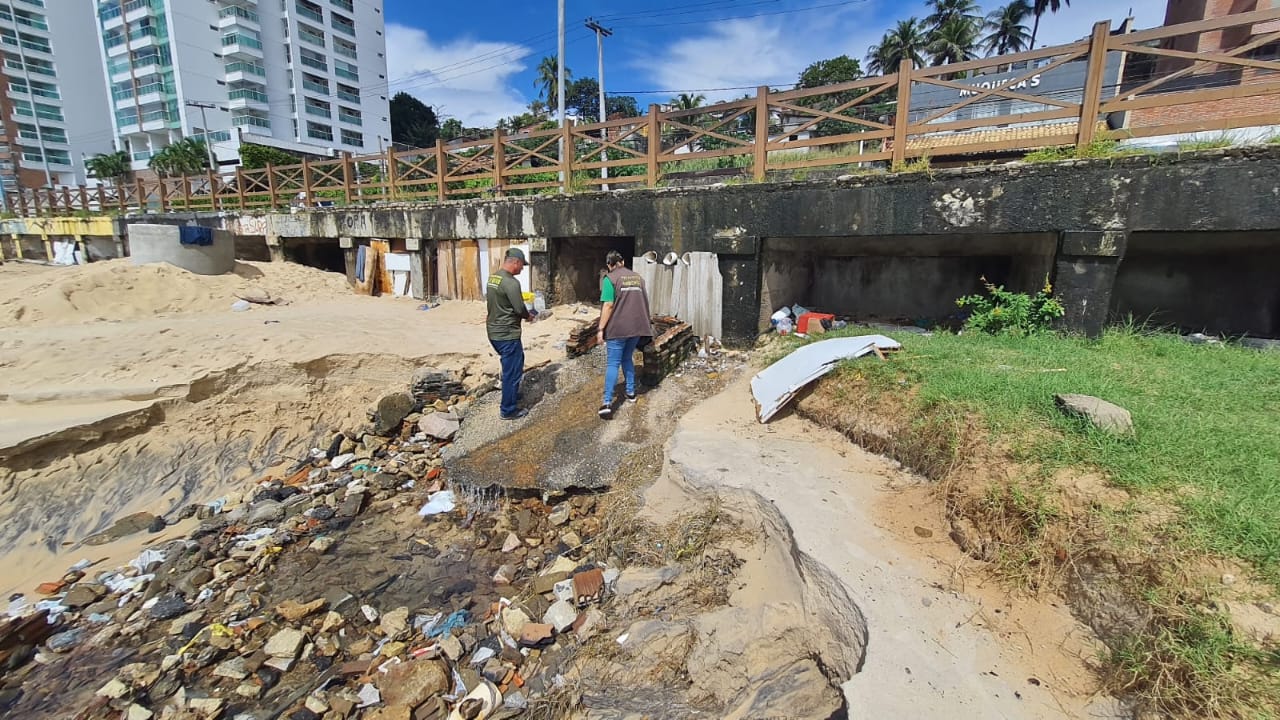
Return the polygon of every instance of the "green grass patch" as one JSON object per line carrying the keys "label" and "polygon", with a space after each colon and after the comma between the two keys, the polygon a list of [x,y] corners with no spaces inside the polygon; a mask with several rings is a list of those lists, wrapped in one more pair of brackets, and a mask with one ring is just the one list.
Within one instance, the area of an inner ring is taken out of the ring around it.
{"label": "green grass patch", "polygon": [[[908,396],[916,411],[952,406],[981,417],[994,440],[1018,449],[1019,458],[1049,471],[1066,467],[1090,467],[1103,471],[1116,485],[1139,494],[1152,493],[1183,508],[1179,541],[1189,548],[1239,558],[1252,564],[1267,580],[1280,587],[1280,401],[1280,355],[1227,345],[1194,345],[1170,335],[1115,328],[1097,341],[1051,334],[1022,337],[938,333],[931,337],[901,335],[904,351],[888,363],[857,361],[848,366],[877,385]],[[1137,430],[1133,438],[1115,438],[1056,411],[1054,393],[1079,393],[1097,396],[1130,410]],[[860,334],[866,330],[845,330],[831,335]]]}
{"label": "green grass patch", "polygon": [[1151,154],[1147,150],[1139,148],[1129,148],[1121,146],[1118,140],[1106,138],[1100,138],[1081,148],[1074,146],[1064,146],[1044,148],[1033,151],[1024,156],[1023,161],[1029,163],[1057,162],[1076,159],[1110,159],[1141,156]]}
{"label": "green grass patch", "polygon": [[1208,138],[1183,140],[1178,142],[1177,148],[1179,153],[1191,152],[1227,148],[1238,144],[1237,139],[1233,136],[1227,133],[1222,133],[1220,135]]}

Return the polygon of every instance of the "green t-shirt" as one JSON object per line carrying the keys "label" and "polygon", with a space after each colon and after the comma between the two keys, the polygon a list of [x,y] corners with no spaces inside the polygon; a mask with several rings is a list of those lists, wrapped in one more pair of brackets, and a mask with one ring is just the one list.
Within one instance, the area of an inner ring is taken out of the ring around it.
{"label": "green t-shirt", "polygon": [[609,277],[605,276],[602,280],[601,302],[604,303],[615,302],[616,298],[615,289],[612,282]]}
{"label": "green t-shirt", "polygon": [[500,269],[488,278],[486,297],[488,311],[486,325],[489,340],[519,340],[521,336],[521,321],[529,314],[523,302],[522,291],[519,281],[504,269]]}

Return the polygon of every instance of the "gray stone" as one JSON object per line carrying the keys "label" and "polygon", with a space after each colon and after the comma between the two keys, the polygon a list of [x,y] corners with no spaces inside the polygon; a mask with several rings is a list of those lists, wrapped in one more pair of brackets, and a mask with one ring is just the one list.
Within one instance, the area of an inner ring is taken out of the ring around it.
{"label": "gray stone", "polygon": [[460,428],[460,420],[450,413],[436,412],[425,416],[418,421],[418,428],[422,433],[439,440],[451,440]]}
{"label": "gray stone", "polygon": [[1125,409],[1104,400],[1092,396],[1075,394],[1059,394],[1054,397],[1058,408],[1065,414],[1086,419],[1097,428],[1112,434],[1121,435],[1132,434],[1134,429],[1131,414]]}
{"label": "gray stone", "polygon": [[408,393],[401,392],[384,396],[379,402],[377,408],[377,416],[374,428],[376,434],[386,436],[398,433],[401,424],[414,407],[414,398]]}
{"label": "gray stone", "polygon": [[542,618],[543,623],[548,624],[553,626],[557,632],[563,632],[575,622],[579,613],[572,603],[562,600],[560,600],[550,606]]}
{"label": "gray stone", "polygon": [[264,525],[277,522],[284,518],[284,508],[280,502],[268,499],[253,504],[249,509],[245,524],[252,526]]}
{"label": "gray stone", "polygon": [[614,588],[614,592],[621,597],[639,593],[647,593],[673,581],[682,573],[680,567],[674,565],[661,568],[628,568],[621,573]]}
{"label": "gray stone", "polygon": [[264,648],[265,653],[274,658],[285,658],[292,659],[296,657],[298,651],[305,639],[305,634],[301,630],[286,628],[279,631],[269,639]]}
{"label": "gray stone", "polygon": [[187,604],[181,597],[174,595],[166,595],[160,597],[156,603],[149,609],[148,614],[151,619],[160,620],[166,620],[175,618],[187,611]]}
{"label": "gray stone", "polygon": [[216,677],[228,678],[236,680],[243,680],[251,674],[243,657],[235,657],[221,663],[214,668],[213,673]]}
{"label": "gray stone", "polygon": [[451,635],[446,635],[439,640],[439,646],[442,653],[451,661],[456,662],[460,659],[464,652],[463,645],[459,639]]}
{"label": "gray stone", "polygon": [[568,503],[562,503],[554,508],[548,516],[548,521],[553,525],[558,526],[563,525],[569,521],[571,509]]}

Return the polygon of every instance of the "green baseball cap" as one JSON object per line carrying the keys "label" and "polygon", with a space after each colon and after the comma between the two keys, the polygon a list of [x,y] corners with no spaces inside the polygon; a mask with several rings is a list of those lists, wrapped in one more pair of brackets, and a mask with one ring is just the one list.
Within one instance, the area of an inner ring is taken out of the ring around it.
{"label": "green baseball cap", "polygon": [[505,254],[506,258],[516,259],[527,264],[527,259],[524,252],[519,248],[514,247],[507,250]]}

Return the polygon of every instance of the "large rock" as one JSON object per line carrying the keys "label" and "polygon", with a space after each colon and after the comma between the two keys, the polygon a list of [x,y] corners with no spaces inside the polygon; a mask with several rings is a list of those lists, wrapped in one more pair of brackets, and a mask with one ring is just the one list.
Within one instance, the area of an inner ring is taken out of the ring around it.
{"label": "large rock", "polygon": [[1132,434],[1134,429],[1131,415],[1128,410],[1096,397],[1077,394],[1057,394],[1054,399],[1058,407],[1065,414],[1086,419],[1097,428],[1115,435],[1123,435]]}
{"label": "large rock", "polygon": [[378,685],[387,708],[405,708],[411,711],[431,698],[450,689],[450,678],[442,664],[433,660],[413,660],[393,666],[387,673],[385,677]]}
{"label": "large rock", "polygon": [[451,413],[436,412],[425,416],[419,420],[418,427],[421,432],[438,440],[451,440],[460,428],[460,420]]}
{"label": "large rock", "polygon": [[374,427],[376,435],[388,436],[398,433],[401,424],[413,409],[415,402],[413,397],[407,393],[401,392],[384,396],[379,402],[377,408],[377,416]]}

